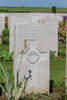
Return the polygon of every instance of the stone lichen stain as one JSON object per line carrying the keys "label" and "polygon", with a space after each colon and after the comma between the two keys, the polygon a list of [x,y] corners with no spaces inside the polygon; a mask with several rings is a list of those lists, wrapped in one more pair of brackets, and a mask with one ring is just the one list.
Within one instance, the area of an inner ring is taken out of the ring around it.
{"label": "stone lichen stain", "polygon": [[38,23],[40,23],[40,20],[38,20]]}
{"label": "stone lichen stain", "polygon": [[44,24],[45,23],[45,19],[43,18],[44,19],[40,19],[39,18],[38,23],[43,23]]}

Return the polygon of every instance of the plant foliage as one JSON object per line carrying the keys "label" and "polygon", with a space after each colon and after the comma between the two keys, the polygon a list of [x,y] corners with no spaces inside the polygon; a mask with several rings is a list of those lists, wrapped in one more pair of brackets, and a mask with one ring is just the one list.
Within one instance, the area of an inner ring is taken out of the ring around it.
{"label": "plant foliage", "polygon": [[11,54],[8,52],[4,51],[0,51],[0,60],[7,61],[11,61],[12,59],[12,54],[13,56],[12,52]]}
{"label": "plant foliage", "polygon": [[7,28],[5,28],[2,33],[3,33],[2,38],[3,43],[5,44],[9,44],[9,29]]}
{"label": "plant foliage", "polygon": [[52,13],[56,13],[56,6],[53,6],[52,9]]}
{"label": "plant foliage", "polygon": [[24,44],[25,42],[24,46],[24,50],[22,50],[22,53],[20,61],[19,68],[17,71],[17,77],[16,75],[17,79],[15,84],[14,81],[12,85],[9,79],[11,78],[9,76],[6,68],[0,64],[0,75],[2,79],[5,84],[5,89],[0,83],[1,90],[2,88],[3,93],[5,93],[5,94],[8,99],[9,100],[19,100],[19,98],[23,98],[25,90],[26,85],[28,80],[31,76],[30,75],[31,71],[28,71],[29,75],[28,73],[26,78],[25,75],[23,80],[22,78],[20,82],[19,80],[19,76],[21,63],[22,61],[22,57],[25,52],[26,44],[26,40],[25,40]]}
{"label": "plant foliage", "polygon": [[[27,82],[27,78],[26,77],[24,77],[24,80],[21,80],[21,82],[20,83],[18,82],[18,84],[16,84],[16,86],[14,85],[14,83],[13,84],[11,84],[9,79],[10,79],[6,68],[0,64],[0,75],[2,78],[5,84],[5,87],[2,86],[0,83],[1,90],[2,89],[3,93],[5,93],[6,97],[8,98],[8,100],[18,100],[22,96],[23,97],[24,94],[24,90]],[[17,73],[18,74],[18,73]],[[17,81],[18,81],[18,80]]]}

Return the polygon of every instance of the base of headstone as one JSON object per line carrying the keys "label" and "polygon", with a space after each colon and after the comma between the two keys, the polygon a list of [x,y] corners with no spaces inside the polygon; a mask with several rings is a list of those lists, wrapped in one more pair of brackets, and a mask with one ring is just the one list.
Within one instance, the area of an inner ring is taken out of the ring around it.
{"label": "base of headstone", "polygon": [[2,44],[2,38],[0,36],[0,44]]}
{"label": "base of headstone", "polygon": [[49,95],[49,92],[46,91],[50,90],[46,87],[47,88],[42,88],[30,87],[31,88],[26,88],[25,93],[28,94],[32,94],[30,93],[37,94],[41,94],[39,93],[43,94],[44,93]]}
{"label": "base of headstone", "polygon": [[58,57],[58,52],[55,52],[55,57]]}

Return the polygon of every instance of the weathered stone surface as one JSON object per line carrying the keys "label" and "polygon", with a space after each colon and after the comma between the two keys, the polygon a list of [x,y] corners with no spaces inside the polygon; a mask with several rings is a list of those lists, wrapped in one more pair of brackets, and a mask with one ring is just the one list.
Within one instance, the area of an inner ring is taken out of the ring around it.
{"label": "weathered stone surface", "polygon": [[[20,61],[21,59],[20,73],[19,78],[19,82],[22,78],[23,80],[24,75],[29,76],[27,75],[28,71],[32,70],[31,71],[31,76],[28,81],[27,84],[26,91],[25,89],[26,93],[42,93],[46,92],[49,93],[49,76],[50,62],[50,58],[49,49],[47,45],[46,47],[46,42],[48,46],[49,45],[48,38],[47,39],[48,34],[44,34],[48,31],[45,30],[44,32],[43,26],[42,28],[41,24],[25,24],[27,25],[23,24],[25,25],[15,25],[15,45],[14,60],[14,69],[15,83],[16,81],[16,77],[17,71],[19,68]],[[27,48],[26,50],[24,55],[23,53],[23,58],[21,52],[24,47],[24,40],[27,40]],[[42,47],[41,45],[42,43]],[[22,60],[21,58],[22,56]]]}
{"label": "weathered stone surface", "polygon": [[26,14],[22,14],[22,16],[20,16],[20,13],[19,15],[15,16],[17,15],[12,16],[14,15],[9,16],[8,20],[9,22],[10,35],[10,47],[9,48],[10,52],[13,52],[14,50],[14,25],[17,24],[21,24],[19,23],[23,24],[30,23],[30,18],[28,16],[30,15]]}
{"label": "weathered stone surface", "polygon": [[14,15],[11,14],[9,18],[10,25],[9,23],[10,29],[10,52],[14,51],[14,24],[26,24],[30,23],[28,24],[33,23],[39,23],[37,24],[41,23],[42,26],[44,26],[45,31],[47,27],[48,28],[47,33],[50,31],[50,40],[51,44],[49,45],[50,47],[49,46],[50,50],[55,51],[56,51],[56,56],[58,56],[58,25],[60,24],[58,24],[60,20],[64,19],[59,15],[53,14],[38,13],[28,13],[30,14],[26,13],[24,14],[12,14]]}
{"label": "weathered stone surface", "polygon": [[4,16],[0,16],[0,36],[2,36],[2,33],[5,26],[5,20]]}

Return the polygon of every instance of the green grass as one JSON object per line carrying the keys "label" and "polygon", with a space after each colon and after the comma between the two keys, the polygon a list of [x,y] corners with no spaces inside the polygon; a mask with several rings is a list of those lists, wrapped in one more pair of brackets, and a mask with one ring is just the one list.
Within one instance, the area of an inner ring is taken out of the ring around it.
{"label": "green grass", "polygon": [[58,12],[63,13],[67,13],[67,8],[57,8],[57,13],[60,13]]}
{"label": "green grass", "polygon": [[65,58],[51,58],[50,63],[51,61],[50,66],[51,66],[50,69],[50,78],[53,82],[53,87],[55,88],[59,88],[64,87],[65,83]]}
{"label": "green grass", "polygon": [[59,55],[60,57],[51,58],[50,61],[50,78],[53,82],[53,87],[56,88],[60,88],[65,86],[65,69],[66,59],[65,55],[66,57],[66,43],[59,42],[58,51],[59,49]]}
{"label": "green grass", "polygon": [[59,48],[58,46],[59,51],[58,53],[60,57],[61,56],[65,57],[66,55],[66,43],[63,43],[59,42]]}
{"label": "green grass", "polygon": [[47,8],[37,7],[0,7],[0,11],[1,9],[9,12],[19,12],[17,13],[24,12],[30,12],[28,13],[37,12],[51,12],[51,8]]}
{"label": "green grass", "polygon": [[[14,12],[19,12],[17,13],[22,12],[30,12],[28,13],[36,12],[34,13],[38,12],[36,13],[41,12],[47,13],[45,12],[50,13],[52,12],[52,8],[39,7],[0,7],[0,12],[9,12],[13,13]],[[57,13],[60,13],[58,12],[63,13],[67,13],[67,8],[57,8]]]}
{"label": "green grass", "polygon": [[[12,84],[13,80],[13,62],[11,61],[8,62],[0,61],[0,65],[1,64],[6,68],[7,68],[8,73],[9,75],[10,81]],[[0,82],[2,82],[2,79],[0,77]]]}
{"label": "green grass", "polygon": [[[61,58],[57,57],[58,58],[54,57],[56,58],[51,58],[50,61],[50,80],[54,81],[53,82],[53,87],[56,88],[64,87],[65,83],[64,81],[65,75],[65,56],[64,57],[64,58],[59,57]],[[13,62],[11,61],[8,62],[0,61],[0,63],[4,65],[6,67],[7,67],[9,75],[10,75],[11,83],[13,80]],[[66,47],[65,43],[59,43],[59,54],[61,51],[61,55],[64,51],[64,56],[65,54],[65,49],[66,49],[65,45]],[[10,46],[6,45],[0,45],[0,51],[4,51],[4,50],[8,51],[9,50],[8,47]],[[1,81],[1,80],[0,79],[0,81]]]}
{"label": "green grass", "polygon": [[9,45],[5,44],[0,44],[0,51],[9,51]]}
{"label": "green grass", "polygon": [[[13,80],[13,62],[11,61],[8,62],[7,60],[7,62],[0,60],[0,64],[1,64],[5,67],[7,68],[10,78],[11,83]],[[0,51],[8,51],[9,53],[9,45],[5,44],[0,44]],[[0,78],[0,83],[2,81]]]}

